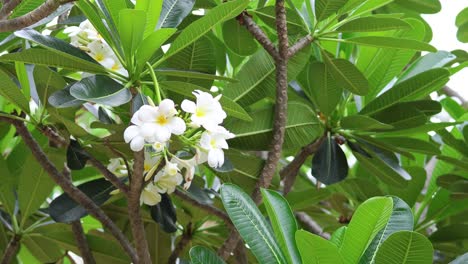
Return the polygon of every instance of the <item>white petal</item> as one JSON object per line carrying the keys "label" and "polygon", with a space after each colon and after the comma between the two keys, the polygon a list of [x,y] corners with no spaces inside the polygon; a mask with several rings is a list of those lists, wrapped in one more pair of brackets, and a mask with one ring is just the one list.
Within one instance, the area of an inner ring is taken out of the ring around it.
{"label": "white petal", "polygon": [[168,128],[164,127],[159,127],[156,132],[155,137],[157,141],[162,142],[167,142],[170,138],[171,134]]}
{"label": "white petal", "polygon": [[175,108],[174,103],[172,100],[168,99],[163,99],[159,105],[159,111],[164,114],[168,114],[173,112],[174,108]]}
{"label": "white petal", "polygon": [[208,154],[208,165],[214,168],[221,167],[224,163],[224,152],[220,149],[212,149],[214,150],[210,150]]}
{"label": "white petal", "polygon": [[171,130],[172,133],[176,135],[180,135],[184,133],[186,129],[186,125],[182,118],[176,117],[174,117],[170,119],[169,123]]}
{"label": "white petal", "polygon": [[133,151],[138,152],[136,151],[141,151],[144,147],[145,141],[144,143],[144,138],[140,136],[136,136],[138,137],[133,138],[130,144],[130,147]]}
{"label": "white petal", "polygon": [[210,143],[211,139],[211,135],[207,132],[203,132],[200,139],[200,146],[205,149],[207,150],[211,149],[211,145]]}
{"label": "white petal", "polygon": [[141,132],[139,133],[146,139],[154,138],[159,128],[159,126],[153,123],[143,123],[140,128],[141,128]]}
{"label": "white petal", "polygon": [[150,206],[153,206],[157,204],[161,201],[161,196],[159,193],[155,192],[150,192],[145,190],[145,191],[142,192],[141,198],[141,202]]}
{"label": "white petal", "polygon": [[196,104],[193,102],[188,100],[184,100],[181,104],[181,106],[182,110],[188,113],[195,113],[196,109]]}
{"label": "white petal", "polygon": [[140,130],[138,126],[132,125],[125,129],[124,134],[124,139],[126,143],[128,143],[135,137],[140,133]]}

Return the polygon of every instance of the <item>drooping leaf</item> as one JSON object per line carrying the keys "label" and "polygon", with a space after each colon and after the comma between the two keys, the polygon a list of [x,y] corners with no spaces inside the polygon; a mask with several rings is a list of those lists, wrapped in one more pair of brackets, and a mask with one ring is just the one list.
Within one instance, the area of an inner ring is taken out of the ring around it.
{"label": "drooping leaf", "polygon": [[303,230],[298,230],[296,233],[296,241],[300,253],[302,258],[302,263],[313,264],[339,264],[344,263],[341,256],[337,246],[331,242],[324,239],[323,238],[305,231]]}
{"label": "drooping leaf", "polygon": [[242,25],[236,19],[232,19],[227,21],[223,25],[222,30],[224,42],[227,47],[233,52],[240,56],[248,56],[254,53],[258,49],[258,45],[253,37],[250,32],[248,32],[246,28]]}
{"label": "drooping leaf", "polygon": [[295,242],[295,235],[298,228],[294,215],[285,198],[277,192],[269,190],[263,189],[261,191],[268,214],[270,220],[272,224],[275,235],[284,254],[290,263],[300,263],[301,256],[300,255]]}
{"label": "drooping leaf", "polygon": [[354,214],[343,239],[342,245],[339,249],[339,252],[343,258],[345,264],[346,263],[353,264],[358,262],[368,246],[381,229],[385,227],[389,220],[392,213],[393,205],[392,199],[388,197],[374,197],[369,199],[358,207]]}
{"label": "drooping leaf", "polygon": [[80,170],[84,168],[88,159],[89,159],[89,154],[85,153],[78,141],[71,139],[69,145],[67,149],[67,166],[72,170]]}
{"label": "drooping leaf", "polygon": [[166,192],[165,194],[161,194],[161,202],[153,206],[151,206],[150,211],[152,219],[157,222],[165,232],[169,233],[173,233],[177,231],[177,227],[176,223],[177,221],[177,217],[175,209],[169,196]]}
{"label": "drooping leaf", "polygon": [[35,66],[33,74],[34,74],[34,79],[38,95],[40,100],[43,105],[47,105],[49,97],[54,93],[65,88],[67,84],[65,80],[56,72],[46,67],[39,66]]}
{"label": "drooping leaf", "polygon": [[193,264],[224,264],[225,262],[217,256],[215,252],[202,246],[196,246],[192,248],[191,248],[189,253],[190,255],[191,260]]}
{"label": "drooping leaf", "polygon": [[95,75],[88,77],[84,78],[78,82],[74,83],[70,88],[70,94],[77,99],[101,104],[111,106],[118,106],[126,103],[131,100],[131,95],[129,90],[119,83],[108,77],[99,75]]}
{"label": "drooping leaf", "polygon": [[429,240],[423,235],[416,232],[406,231],[399,231],[389,236],[387,240],[380,247],[375,257],[376,263],[383,264],[395,264],[424,263],[432,263],[433,249]]}
{"label": "drooping leaf", "polygon": [[348,173],[348,165],[346,157],[344,153],[338,143],[329,135],[319,148],[317,152],[314,156],[312,162],[312,175],[319,181],[324,184],[328,185],[339,182],[345,179]]}
{"label": "drooping leaf", "polygon": [[48,103],[54,107],[58,108],[62,108],[73,107],[82,105],[85,101],[77,99],[73,96],[70,93],[70,86],[68,86],[61,90],[57,91],[51,94],[49,98],[48,99]]}
{"label": "drooping leaf", "polygon": [[195,0],[164,0],[161,12],[157,26],[157,28],[176,28],[182,21],[190,12],[195,4]]}
{"label": "drooping leaf", "polygon": [[235,185],[225,184],[221,190],[221,197],[224,206],[228,214],[239,233],[245,242],[250,248],[260,263],[286,263],[286,260],[278,244],[275,239],[270,226],[252,200],[244,191]]}
{"label": "drooping leaf", "polygon": [[377,32],[390,30],[403,29],[410,29],[411,25],[404,21],[400,19],[387,17],[367,16],[368,17],[363,17],[352,20],[342,25],[335,30],[341,32],[372,32],[377,31]]}

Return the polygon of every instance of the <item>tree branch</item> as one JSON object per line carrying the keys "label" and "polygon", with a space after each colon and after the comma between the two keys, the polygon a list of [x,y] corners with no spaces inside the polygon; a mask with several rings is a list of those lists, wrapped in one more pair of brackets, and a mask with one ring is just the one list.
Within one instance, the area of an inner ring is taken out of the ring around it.
{"label": "tree branch", "polygon": [[64,4],[75,1],[73,0],[48,0],[36,9],[22,16],[8,20],[4,20],[0,21],[0,32],[6,32],[18,30],[32,25],[53,13],[57,8]]}
{"label": "tree branch", "polygon": [[4,254],[0,263],[1,264],[8,264],[12,263],[13,258],[15,257],[19,249],[21,236],[18,236],[20,235],[14,234],[7,246],[4,252]]}
{"label": "tree branch", "polygon": [[246,27],[246,28],[253,36],[263,47],[275,60],[279,60],[279,54],[276,48],[269,38],[259,26],[253,21],[252,17],[247,14],[247,12],[243,12],[238,18],[239,22]]}
{"label": "tree branch", "polygon": [[331,237],[329,233],[323,232],[323,229],[307,214],[303,212],[296,212],[294,213],[297,219],[303,226],[306,230],[310,232],[320,236],[328,240]]}
{"label": "tree branch", "polygon": [[23,122],[17,120],[4,117],[0,117],[0,119],[10,123],[16,127],[16,131],[22,138],[31,151],[37,161],[44,169],[54,181],[58,185],[76,202],[82,206],[89,214],[101,222],[117,240],[121,244],[122,248],[126,251],[135,263],[137,260],[137,256],[134,250],[125,236],[121,231],[103,211],[84,193],[75,186],[73,184],[70,180],[63,176],[51,162],[26,127]]}
{"label": "tree branch", "polygon": [[83,228],[81,223],[80,220],[76,220],[71,223],[72,230],[80,252],[83,259],[84,264],[95,264],[96,262],[89,247]]}
{"label": "tree branch", "polygon": [[192,237],[192,224],[193,223],[189,222],[186,227],[181,237],[174,250],[171,254],[168,261],[169,264],[175,264],[180,255],[185,248],[190,242]]}
{"label": "tree branch", "polygon": [[224,221],[224,222],[231,230],[235,230],[235,228],[233,224],[228,215],[219,209],[208,204],[205,204],[198,201],[194,199],[188,195],[184,192],[176,188],[174,194],[183,200],[211,214],[216,216]]}
{"label": "tree branch", "polygon": [[283,194],[286,195],[290,192],[295,181],[298,173],[301,167],[310,155],[314,154],[319,148],[326,137],[326,133],[323,136],[308,145],[303,147],[296,155],[294,159],[286,166],[280,171],[280,176],[283,181],[284,186],[283,190]]}
{"label": "tree branch", "polygon": [[460,100],[462,107],[465,107],[463,108],[468,109],[468,101],[460,94],[456,91],[447,86],[444,86],[442,89],[443,93],[444,93],[448,96],[456,98],[459,100]]}
{"label": "tree branch", "polygon": [[311,44],[314,40],[314,38],[310,35],[308,35],[298,40],[294,45],[289,48],[288,53],[288,58],[291,58],[301,50]]}
{"label": "tree branch", "polygon": [[144,150],[134,153],[134,161],[133,172],[132,176],[130,180],[130,190],[128,193],[128,211],[130,223],[139,261],[137,263],[147,264],[151,264],[151,258],[149,252],[147,241],[145,235],[145,231],[143,222],[141,217],[140,208],[140,198],[144,183]]}
{"label": "tree branch", "polygon": [[0,11],[0,24],[1,22],[1,21],[7,19],[10,15],[13,10],[23,1],[21,0],[11,0],[7,1],[4,1],[4,3]]}
{"label": "tree branch", "polygon": [[129,191],[129,187],[120,180],[115,174],[108,170],[106,166],[105,166],[99,161],[95,158],[90,155],[89,156],[89,160],[90,164],[99,170],[106,179],[110,181],[113,185],[126,195],[128,195]]}

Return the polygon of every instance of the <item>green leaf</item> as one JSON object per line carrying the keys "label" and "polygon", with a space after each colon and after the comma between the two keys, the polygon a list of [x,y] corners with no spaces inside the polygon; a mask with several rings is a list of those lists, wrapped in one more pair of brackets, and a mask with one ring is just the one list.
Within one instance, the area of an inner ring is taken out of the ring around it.
{"label": "green leaf", "polygon": [[137,72],[140,72],[151,59],[157,51],[176,31],[176,29],[160,29],[154,32],[153,32],[147,37],[143,40],[137,50],[136,49],[135,57],[137,64],[138,69]]}
{"label": "green leaf", "polygon": [[121,44],[126,55],[127,61],[131,60],[133,54],[139,46],[144,36],[147,19],[147,15],[145,11],[142,10],[124,9],[119,12],[119,32]]}
{"label": "green leaf", "polygon": [[316,1],[315,2],[315,16],[318,22],[319,22],[325,19],[334,13],[335,13],[349,0],[318,0]]}
{"label": "green leaf", "polygon": [[324,61],[327,67],[338,85],[346,89],[355,94],[360,95],[364,95],[368,92],[369,86],[368,82],[362,73],[352,63],[347,60],[343,59],[334,59],[330,58],[328,54],[324,51],[322,51]]}
{"label": "green leaf", "polygon": [[392,30],[403,29],[411,29],[411,25],[403,20],[395,18],[371,16],[366,16],[368,17],[363,17],[352,20],[342,25],[335,30],[338,32],[375,32]]}
{"label": "green leaf", "polygon": [[[252,118],[256,122],[249,122],[238,120],[226,120],[225,127],[237,136],[229,141],[229,145],[238,149],[251,150],[267,150],[270,144],[273,131],[273,110],[271,106],[270,108],[264,109],[249,113]],[[286,131],[283,149],[292,150],[299,148],[308,144],[317,138],[322,132],[322,127],[314,112],[306,105],[302,103],[292,101],[288,104],[287,123],[285,127]]]}
{"label": "green leaf", "polygon": [[261,189],[261,191],[265,206],[267,210],[269,218],[272,224],[274,232],[281,248],[289,263],[301,263],[301,258],[295,242],[295,234],[298,228],[294,215],[288,203],[284,197],[276,191]]}
{"label": "green leaf", "polygon": [[131,95],[128,89],[127,89],[119,83],[108,77],[99,75],[95,75],[82,79],[81,81],[77,82],[70,87],[70,94],[77,99],[101,104],[111,106],[118,106],[126,103],[131,100]]}
{"label": "green leaf", "polygon": [[145,11],[147,20],[146,21],[146,28],[144,32],[144,37],[146,38],[148,36],[153,33],[153,32],[156,28],[157,23],[158,23],[162,7],[164,1],[163,1],[141,0],[139,0],[136,4],[135,9],[137,10],[141,10]]}
{"label": "green leaf", "polygon": [[413,153],[413,152],[431,155],[438,155],[441,153],[438,146],[432,143],[426,142],[426,141],[414,138],[400,137],[388,137],[378,139],[383,142]]}
{"label": "green leaf", "polygon": [[46,67],[40,66],[35,66],[33,74],[34,74],[34,79],[38,95],[40,100],[43,105],[48,105],[48,99],[53,93],[64,89],[67,84],[65,80],[56,72]]}
{"label": "green leaf", "polygon": [[[210,91],[202,87],[192,84],[174,81],[165,81],[160,83],[161,87],[166,90],[180,94],[189,99],[194,99],[196,98],[192,91],[199,90],[210,93]],[[240,106],[225,96],[222,96],[220,100],[223,110],[225,110],[228,115],[229,116],[233,117],[250,122],[253,120],[248,113]]]}
{"label": "green leaf", "polygon": [[67,166],[72,170],[80,170],[84,168],[90,156],[86,154],[82,148],[78,141],[71,139],[70,142],[69,146],[67,148]]}
{"label": "green leaf", "polygon": [[336,245],[336,247],[340,248],[342,244],[347,228],[347,226],[343,226],[334,231],[330,239],[330,242]]}
{"label": "green leaf", "polygon": [[395,3],[418,13],[429,14],[434,14],[440,12],[441,8],[441,4],[439,0],[395,0]]}
{"label": "green leaf", "polygon": [[365,46],[369,46],[383,48],[389,48],[409,50],[422,51],[436,52],[438,50],[431,45],[424,42],[419,41],[410,39],[405,39],[392,37],[376,36],[365,36],[363,37],[355,37],[343,39],[321,38],[319,40],[326,41],[334,41],[359,45]]}
{"label": "green leaf", "polygon": [[321,145],[312,160],[312,175],[319,181],[324,184],[328,185],[339,182],[345,179],[348,173],[348,169],[349,169],[346,157],[343,151],[336,141],[329,135]]}
{"label": "green leaf", "polygon": [[[304,24],[303,19],[297,15],[296,11],[287,7],[286,8],[287,17],[287,21],[288,34],[292,35],[299,34],[303,34],[307,33],[307,29]],[[271,28],[274,29],[276,28],[276,21],[275,6],[266,6],[264,7],[260,8],[251,11],[256,14],[257,14],[259,19],[261,20]]]}
{"label": "green leaf", "polygon": [[396,103],[418,99],[427,95],[436,90],[441,88],[444,84],[448,82],[450,74],[447,70],[439,68],[424,72],[394,86],[389,90],[378,97],[369,103],[362,109],[360,113],[369,115],[396,104]]}
{"label": "green leaf", "polygon": [[28,101],[19,88],[13,81],[9,75],[1,69],[0,70],[0,95],[4,97],[10,102],[14,104],[20,108],[23,112],[29,113],[29,103]]}
{"label": "green leaf", "polygon": [[433,249],[429,240],[423,235],[416,232],[406,231],[401,231],[393,234],[382,244],[376,255],[376,263],[381,264],[391,264],[428,263],[432,263]]}
{"label": "green leaf", "polygon": [[322,113],[328,116],[333,112],[340,101],[342,97],[343,90],[336,82],[332,76],[329,68],[323,63],[319,62],[311,63],[307,70],[307,84],[304,88],[304,91],[309,98],[316,103]]}
{"label": "green leaf", "polygon": [[68,86],[61,90],[57,91],[50,95],[49,99],[48,100],[49,104],[57,108],[61,108],[74,107],[82,105],[86,101],[79,100],[74,97],[70,94],[70,86]]}
{"label": "green leaf", "polygon": [[233,52],[240,56],[247,56],[251,55],[257,51],[258,47],[256,41],[248,30],[235,19],[230,19],[223,24],[222,29],[222,33],[225,45]]}
{"label": "green leaf", "polygon": [[365,253],[361,258],[359,263],[374,263],[376,254],[379,248],[386,239],[392,234],[398,231],[406,230],[411,232],[413,229],[413,225],[414,221],[412,211],[410,207],[402,200],[396,197],[392,197],[393,201],[393,209],[392,213],[388,222],[385,226],[376,236],[368,247]]}
{"label": "green leaf", "polygon": [[456,59],[456,56],[449,52],[445,51],[438,51],[435,53],[429,53],[419,58],[410,65],[403,73],[398,79],[397,84],[416,75],[429,70],[436,68],[442,68],[448,63]]}
{"label": "green leaf", "polygon": [[107,72],[105,68],[99,64],[78,58],[74,56],[69,55],[65,55],[60,52],[55,51],[36,48],[33,48],[18,52],[6,54],[0,57],[0,61],[15,61],[38,65],[58,67],[70,70],[81,71],[92,73],[100,73],[102,74]]}
{"label": "green leaf", "polygon": [[223,3],[214,8],[203,17],[199,19],[192,23],[184,29],[176,39],[172,43],[170,48],[165,55],[164,58],[167,58],[175,54],[189,45],[194,42],[208,32],[214,27],[219,24],[229,19],[233,18],[242,12],[248,4],[250,0],[236,0]]}
{"label": "green leaf", "polygon": [[342,245],[339,250],[340,253],[345,263],[353,264],[358,262],[368,246],[380,230],[384,228],[388,222],[392,213],[393,205],[392,199],[388,197],[375,197],[370,199],[369,199],[359,206],[355,212],[345,234]]}
{"label": "green leaf", "polygon": [[169,196],[166,192],[165,194],[161,194],[161,202],[155,205],[150,207],[150,211],[151,217],[154,221],[158,223],[163,231],[167,233],[173,233],[178,230],[176,222],[177,222],[177,217],[175,209]]}
{"label": "green leaf", "polygon": [[454,224],[451,224],[447,226],[442,227],[438,227],[437,231],[436,231],[429,236],[429,239],[434,243],[442,243],[447,242],[460,241],[460,242],[466,239],[468,239],[468,224],[462,223],[458,223]]}
{"label": "green leaf", "polygon": [[409,102],[408,103],[404,102],[405,103],[398,103],[382,110],[372,115],[372,117],[379,121],[390,125],[394,127],[397,132],[400,129],[405,129],[420,126],[426,124],[429,119],[425,114]]}
{"label": "green leaf", "polygon": [[393,126],[380,122],[377,120],[367,116],[361,115],[351,115],[353,116],[348,116],[341,119],[340,123],[342,128],[352,130],[370,131],[379,130],[385,130],[393,128]]}
{"label": "green leaf", "polygon": [[465,162],[455,158],[447,156],[437,156],[437,159],[442,160],[451,164],[463,170],[468,171],[468,164]]}
{"label": "green leaf", "polygon": [[465,8],[457,15],[455,24],[456,24],[457,27],[459,27],[467,22],[468,22],[468,7],[466,8]]}
{"label": "green leaf", "polygon": [[27,235],[21,238],[21,244],[25,246],[37,260],[41,263],[55,263],[64,256],[64,250],[55,243],[51,243],[50,240],[44,238],[40,236],[29,236]]}
{"label": "green leaf", "polygon": [[[86,210],[82,206],[78,204],[71,198],[65,193],[63,193],[52,201],[48,210],[49,213],[52,219],[57,222],[70,223],[74,221],[78,220],[88,214]],[[114,190],[114,186],[110,182],[105,179],[96,179],[77,186],[79,190],[83,192],[92,200],[99,206],[106,202],[110,197],[110,192]]]}
{"label": "green leaf", "polygon": [[182,21],[190,12],[195,4],[195,0],[164,0],[161,12],[157,26],[157,28],[176,28]]}
{"label": "green leaf", "polygon": [[339,264],[344,263],[342,257],[339,252],[337,246],[331,242],[324,239],[323,238],[305,231],[303,230],[298,230],[296,233],[296,242],[302,258],[302,263],[313,264]]}
{"label": "green leaf", "polygon": [[366,1],[358,0],[349,0],[347,4],[340,10],[340,14],[343,14],[349,11],[351,11],[350,13],[350,17],[356,17],[361,15],[379,8],[390,3],[394,1],[395,0],[364,0]]}
{"label": "green leaf", "polygon": [[[18,184],[18,179],[17,174],[11,173],[12,168],[9,168],[7,161],[6,162],[2,156],[0,159],[0,168],[3,168],[0,177],[0,200],[2,204],[3,208],[9,215],[13,215],[15,210],[16,204],[17,196],[16,192]],[[25,158],[23,153],[20,154]],[[23,145],[25,150],[27,148]],[[12,153],[16,152],[14,149]],[[18,145],[15,149],[19,147]],[[10,158],[12,155],[10,153]]]}
{"label": "green leaf", "polygon": [[189,253],[190,255],[191,260],[193,264],[224,264],[225,262],[217,256],[215,252],[202,246],[196,246],[191,248]]}
{"label": "green leaf", "polygon": [[154,71],[159,75],[170,76],[181,77],[197,79],[217,80],[221,80],[231,82],[237,82],[237,80],[224,76],[209,74],[204,73],[200,72],[171,69],[165,69],[159,68]]}
{"label": "green leaf", "polygon": [[411,179],[408,183],[408,186],[404,188],[400,188],[389,186],[389,190],[388,193],[395,196],[399,197],[405,201],[409,206],[413,207],[415,204],[424,186],[426,179],[426,171],[421,167],[405,167],[405,170],[411,175]]}
{"label": "green leaf", "polygon": [[252,252],[260,263],[286,263],[286,259],[283,255],[281,250],[274,237],[271,227],[263,217],[261,213],[252,200],[243,190],[236,186],[231,184],[224,184],[221,190],[221,198],[225,209],[239,233]]}

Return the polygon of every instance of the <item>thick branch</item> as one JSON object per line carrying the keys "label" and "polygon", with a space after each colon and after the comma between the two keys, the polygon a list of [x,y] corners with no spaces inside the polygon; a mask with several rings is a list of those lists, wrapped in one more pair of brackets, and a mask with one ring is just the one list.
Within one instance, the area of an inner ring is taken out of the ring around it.
{"label": "thick branch", "polygon": [[319,148],[322,143],[326,137],[326,134],[315,141],[304,147],[297,153],[293,161],[292,161],[280,171],[280,176],[284,183],[283,194],[286,195],[289,193],[293,186],[298,173],[301,167],[310,155],[314,154]]}
{"label": "thick branch", "polygon": [[14,234],[6,248],[0,264],[8,264],[12,263],[13,258],[15,257],[19,249],[21,236]]}
{"label": "thick branch", "polygon": [[138,256],[139,261],[137,263],[147,264],[151,264],[151,258],[149,252],[147,241],[145,235],[145,231],[143,222],[141,217],[140,208],[140,198],[144,183],[144,151],[134,152],[134,163],[133,172],[132,176],[130,180],[130,190],[128,193],[128,212],[133,236]]}
{"label": "thick branch", "polygon": [[32,25],[52,14],[57,8],[64,4],[75,1],[73,0],[48,0],[36,9],[22,16],[16,18],[5,20],[0,21],[0,32],[6,32],[18,30]]}
{"label": "thick branch", "polygon": [[171,254],[168,261],[169,264],[175,264],[179,256],[185,248],[190,242],[192,238],[192,224],[189,222],[182,235],[174,250]]}
{"label": "thick branch", "polygon": [[239,17],[239,22],[244,25],[245,25],[246,28],[263,47],[275,60],[279,60],[279,54],[276,48],[269,38],[264,32],[253,20],[246,12],[243,12]]}
{"label": "thick branch", "polygon": [[182,191],[178,189],[176,189],[174,193],[177,196],[183,200],[193,205],[194,206],[199,208],[209,213],[218,217],[224,221],[224,223],[228,225],[228,226],[231,230],[235,230],[235,228],[232,223],[228,215],[219,209],[208,204],[201,203],[198,201],[194,199]]}
{"label": "thick branch", "polygon": [[248,262],[245,245],[244,245],[243,241],[239,241],[236,248],[234,253],[236,257],[236,260],[238,264],[248,264]]}
{"label": "thick branch", "polygon": [[23,1],[21,0],[8,0],[10,1],[5,1],[0,11],[0,21],[7,19],[10,15],[13,10]]}
{"label": "thick branch", "polygon": [[95,264],[96,262],[89,247],[83,228],[81,223],[80,220],[76,220],[71,223],[72,231],[73,233],[83,260],[84,264]]}
{"label": "thick branch", "polygon": [[59,185],[63,190],[66,193],[76,202],[82,206],[89,214],[99,220],[119,242],[124,250],[127,252],[134,262],[137,260],[136,253],[125,236],[121,231],[103,211],[85,194],[76,187],[70,180],[63,176],[51,162],[27,129],[23,122],[16,120],[3,117],[0,117],[0,119],[8,122],[14,125],[18,134],[21,136],[25,143],[29,148],[37,161],[51,177],[57,185]]}
{"label": "thick branch", "polygon": [[460,100],[462,106],[466,109],[468,109],[468,101],[460,94],[456,91],[447,86],[444,86],[442,89],[443,93],[444,93],[448,96],[456,98],[459,100]]}
{"label": "thick branch", "polygon": [[295,215],[297,219],[303,226],[306,230],[310,232],[320,236],[326,239],[330,239],[330,234],[325,232],[323,232],[323,230],[310,216],[303,212],[295,212]]}
{"label": "thick branch", "polygon": [[312,43],[314,39],[313,38],[311,35],[308,35],[298,40],[294,45],[289,48],[288,53],[288,58],[292,57],[296,54],[301,50],[306,47]]}
{"label": "thick branch", "polygon": [[127,195],[129,191],[129,187],[122,182],[115,174],[108,170],[106,166],[104,166],[101,162],[94,158],[95,157],[90,156],[89,161],[91,165],[98,169],[107,180],[108,180],[123,193]]}

